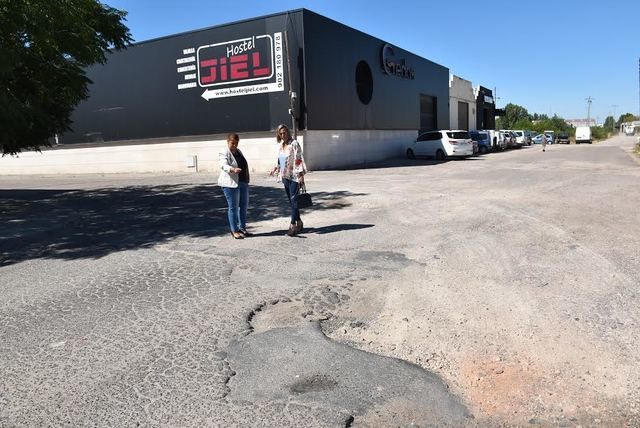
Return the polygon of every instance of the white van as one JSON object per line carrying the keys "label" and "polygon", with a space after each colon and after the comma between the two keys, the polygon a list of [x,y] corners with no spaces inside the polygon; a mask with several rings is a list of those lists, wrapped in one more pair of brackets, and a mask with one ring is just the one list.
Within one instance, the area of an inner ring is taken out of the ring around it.
{"label": "white van", "polygon": [[439,131],[430,131],[419,135],[415,142],[411,143],[406,150],[406,157],[413,160],[417,156],[435,157],[438,160],[444,160],[449,157],[465,157],[473,155],[473,143],[468,131],[462,130],[443,130]]}
{"label": "white van", "polygon": [[585,143],[591,144],[592,142],[591,130],[589,126],[580,126],[576,127],[576,133],[575,138],[576,144]]}
{"label": "white van", "polygon": [[506,145],[500,135],[499,131],[493,130],[480,130],[477,132],[487,132],[489,135],[491,146],[492,151],[500,151],[506,149]]}

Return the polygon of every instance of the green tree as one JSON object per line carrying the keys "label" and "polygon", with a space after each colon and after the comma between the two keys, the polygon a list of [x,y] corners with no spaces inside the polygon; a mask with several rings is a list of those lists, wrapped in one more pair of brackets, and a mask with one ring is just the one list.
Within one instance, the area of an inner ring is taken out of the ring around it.
{"label": "green tree", "polygon": [[541,133],[547,130],[551,130],[557,132],[563,131],[566,132],[571,133],[571,127],[566,122],[563,118],[556,115],[550,118],[546,114],[541,114],[536,116],[540,119],[535,122],[537,123],[532,123],[531,129],[539,133]]}
{"label": "green tree", "polygon": [[528,118],[518,119],[513,125],[512,123],[512,129],[523,130],[531,130],[533,126],[532,121]]}
{"label": "green tree", "polygon": [[615,127],[615,118],[614,120],[613,116],[607,116],[603,125],[603,128],[608,130],[611,132],[613,132]]}
{"label": "green tree", "polygon": [[90,82],[85,73],[85,68],[93,64],[106,62],[106,52],[125,48],[132,40],[129,30],[124,24],[126,12],[104,5],[98,0],[0,0],[0,149],[3,154],[15,154],[28,149],[36,150],[49,145],[48,139],[55,134],[60,134],[70,129],[70,115],[77,104],[88,96],[88,86]]}
{"label": "green tree", "polygon": [[629,122],[633,121],[638,120],[636,116],[631,113],[625,113],[620,116],[617,122],[618,125],[625,122]]}
{"label": "green tree", "polygon": [[523,107],[515,104],[510,103],[505,106],[505,115],[501,119],[501,124],[503,125],[503,129],[515,129],[514,125],[520,121],[529,120],[529,115],[527,110]]}

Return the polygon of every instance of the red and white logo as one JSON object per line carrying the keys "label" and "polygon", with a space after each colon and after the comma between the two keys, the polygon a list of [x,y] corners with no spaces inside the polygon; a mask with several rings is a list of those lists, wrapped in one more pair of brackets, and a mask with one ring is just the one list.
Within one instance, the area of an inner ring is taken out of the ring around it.
{"label": "red and white logo", "polygon": [[177,60],[178,67],[177,71],[184,74],[185,83],[178,84],[178,89],[185,89],[199,87],[207,88],[201,97],[208,99],[280,91],[284,90],[283,79],[283,56],[282,33],[275,33],[272,35],[254,35],[250,37],[229,41],[200,46],[196,49],[192,48],[182,50],[184,55],[190,55]]}

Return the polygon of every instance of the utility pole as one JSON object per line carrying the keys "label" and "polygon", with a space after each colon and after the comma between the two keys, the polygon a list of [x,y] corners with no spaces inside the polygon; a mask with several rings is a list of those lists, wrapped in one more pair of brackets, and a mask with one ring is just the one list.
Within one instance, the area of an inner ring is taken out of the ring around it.
{"label": "utility pole", "polygon": [[496,128],[496,119],[495,110],[498,109],[498,100],[501,98],[497,97],[497,87],[494,87],[493,95],[494,99],[494,113],[493,128]]}
{"label": "utility pole", "polygon": [[591,104],[594,99],[590,96],[589,97],[585,99],[588,103],[588,111],[587,122],[587,126],[591,126],[590,123],[590,112]]}

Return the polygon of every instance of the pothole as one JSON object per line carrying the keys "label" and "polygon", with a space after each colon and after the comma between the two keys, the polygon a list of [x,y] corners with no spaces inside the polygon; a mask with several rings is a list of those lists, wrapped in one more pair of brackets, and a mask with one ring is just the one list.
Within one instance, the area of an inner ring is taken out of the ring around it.
{"label": "pothole", "polygon": [[[449,390],[447,385],[436,375],[416,365],[397,359],[369,353],[331,340],[322,333],[318,322],[306,322],[298,326],[272,329],[264,332],[251,334],[232,344],[227,350],[227,360],[236,374],[229,381],[230,392],[227,398],[234,401],[259,403],[292,402],[322,409],[328,414],[345,413],[354,416],[356,420],[361,416],[392,412],[394,425],[405,426],[412,425],[443,425],[464,426],[472,417],[464,404]],[[412,410],[405,415],[397,410],[403,408]]]}
{"label": "pothole", "polygon": [[312,392],[328,391],[337,387],[339,383],[327,375],[314,374],[314,375],[297,380],[290,388],[290,391],[295,394],[302,394]]}
{"label": "pothole", "polygon": [[251,333],[259,333],[278,328],[299,326],[310,322],[325,321],[333,318],[342,303],[350,299],[348,295],[344,293],[352,284],[347,282],[347,285],[337,287],[326,285],[318,287],[311,287],[301,292],[293,298],[280,298],[259,304],[251,311],[247,318]]}
{"label": "pothole", "polygon": [[259,310],[254,310],[252,315],[247,320],[251,327],[254,334],[261,333],[275,328],[292,327],[308,321],[303,315],[306,311],[304,303],[300,301],[293,301],[281,302],[279,301],[274,304],[270,303],[261,305]]}

